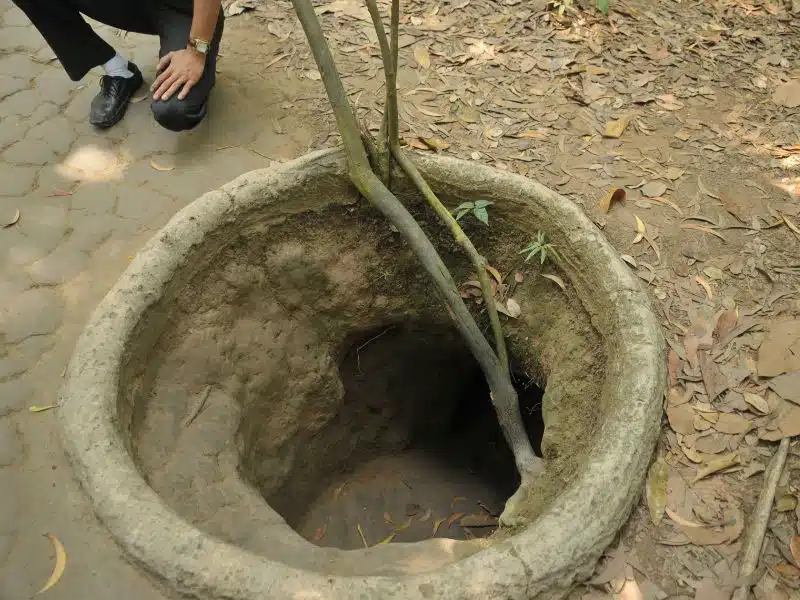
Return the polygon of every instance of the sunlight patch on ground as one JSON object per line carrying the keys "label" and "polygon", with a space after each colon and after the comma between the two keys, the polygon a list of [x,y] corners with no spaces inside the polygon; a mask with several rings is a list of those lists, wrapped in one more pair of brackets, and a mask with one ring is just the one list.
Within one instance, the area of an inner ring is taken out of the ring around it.
{"label": "sunlight patch on ground", "polygon": [[77,148],[68,155],[56,168],[57,173],[64,177],[80,181],[110,181],[122,179],[125,163],[120,156],[109,150],[100,148],[92,144],[88,144]]}

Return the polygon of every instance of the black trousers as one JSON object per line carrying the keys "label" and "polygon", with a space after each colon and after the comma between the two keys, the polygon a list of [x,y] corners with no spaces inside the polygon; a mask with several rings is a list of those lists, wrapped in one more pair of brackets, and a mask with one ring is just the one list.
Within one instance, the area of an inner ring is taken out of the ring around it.
{"label": "black trousers", "polygon": [[[127,31],[160,36],[159,56],[187,47],[193,12],[193,0],[12,0],[28,17],[47,42],[72,80],[79,81],[93,68],[103,64],[113,57],[116,51],[96,33],[84,19],[82,14],[102,23]],[[191,90],[184,100],[178,100],[176,93],[167,101],[153,101],[151,107],[157,121],[167,128],[176,131],[192,128],[200,122],[205,114],[206,102],[215,82],[216,61],[224,26],[224,17],[221,11],[202,78]]]}

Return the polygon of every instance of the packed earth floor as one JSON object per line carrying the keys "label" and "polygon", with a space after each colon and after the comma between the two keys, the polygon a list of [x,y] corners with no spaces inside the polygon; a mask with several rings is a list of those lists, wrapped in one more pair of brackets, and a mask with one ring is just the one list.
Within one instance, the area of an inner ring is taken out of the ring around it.
{"label": "packed earth floor", "polygon": [[[758,600],[783,600],[800,596],[800,180],[800,4],[795,0],[613,0],[605,17],[587,2],[554,12],[520,0],[403,1],[399,82],[403,143],[421,152],[441,152],[535,178],[582,206],[650,290],[669,347],[669,389],[656,465],[631,519],[589,583],[575,590],[572,598],[729,598],[738,576],[738,559],[749,518],[763,484],[763,473],[781,438],[796,436],[778,489],[754,590]],[[63,543],[69,563],[48,597],[159,600],[163,593],[124,559],[74,481],[58,438],[56,395],[73,345],[89,314],[138,250],[174,213],[200,195],[245,172],[338,144],[338,133],[302,31],[287,0],[236,0],[231,4],[209,117],[196,131],[178,135],[160,129],[151,117],[144,87],[121,124],[103,133],[88,124],[89,102],[98,90],[97,72],[76,85],[69,81],[40,36],[10,0],[0,2],[0,357],[0,599],[30,598],[51,575],[54,557],[49,532]],[[358,0],[317,3],[347,89],[362,121],[375,131],[380,123],[383,83],[379,51],[365,6]],[[154,78],[157,40],[100,27],[101,34]],[[459,525],[457,517],[441,525],[438,536]],[[325,530],[308,523],[309,538]]]}

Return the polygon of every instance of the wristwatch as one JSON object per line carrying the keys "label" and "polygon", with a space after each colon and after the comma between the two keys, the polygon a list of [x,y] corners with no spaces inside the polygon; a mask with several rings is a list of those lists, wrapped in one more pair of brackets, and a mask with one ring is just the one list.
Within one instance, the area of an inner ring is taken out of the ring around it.
{"label": "wristwatch", "polygon": [[208,41],[196,38],[189,38],[189,47],[202,54],[207,56],[210,46],[210,42]]}

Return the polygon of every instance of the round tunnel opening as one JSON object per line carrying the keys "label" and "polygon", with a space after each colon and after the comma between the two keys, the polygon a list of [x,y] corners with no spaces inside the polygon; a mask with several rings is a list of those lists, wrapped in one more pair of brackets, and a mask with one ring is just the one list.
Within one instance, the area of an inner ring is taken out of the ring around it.
{"label": "round tunnel opening", "polygon": [[[493,534],[506,499],[517,489],[518,479],[513,456],[504,439],[490,399],[488,386],[481,370],[454,329],[432,324],[400,323],[351,334],[341,348],[338,370],[345,392],[337,415],[318,435],[328,437],[325,470],[315,469],[316,481],[307,481],[308,470],[298,463],[287,483],[267,500],[299,534],[315,544],[352,550],[382,542],[414,542],[432,538],[472,539]],[[512,367],[512,378],[519,395],[520,407],[528,434],[538,454],[543,428],[541,408],[542,391],[529,374]]]}

